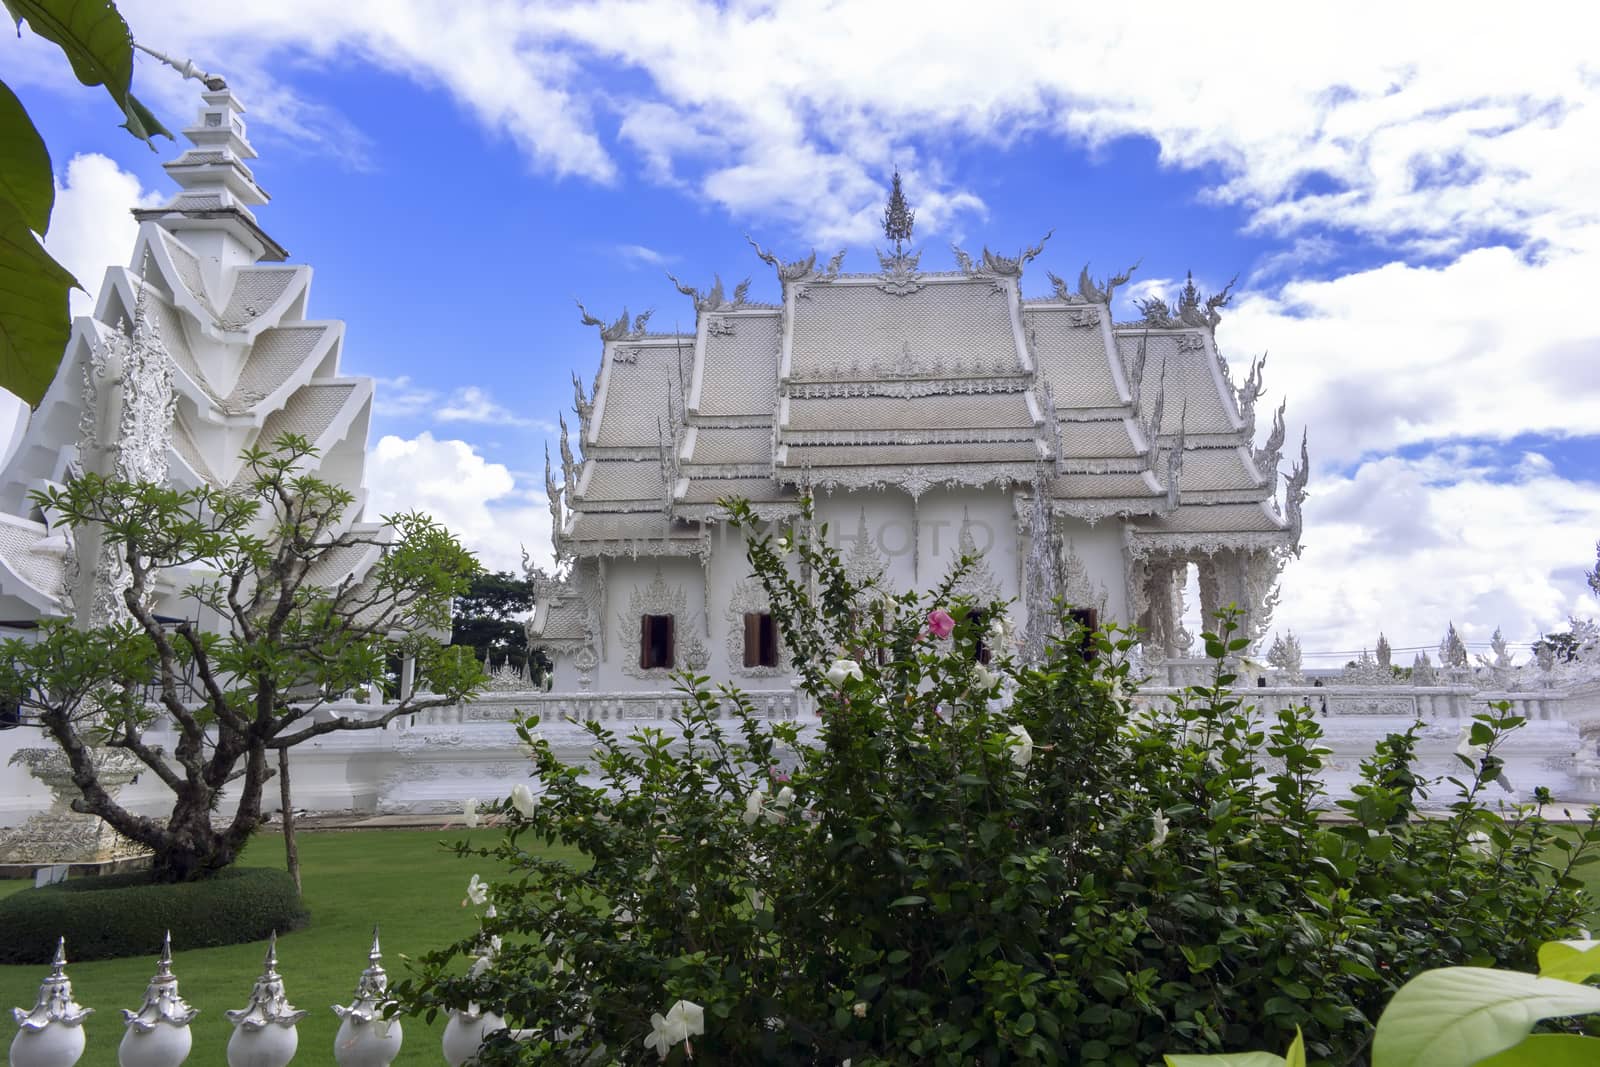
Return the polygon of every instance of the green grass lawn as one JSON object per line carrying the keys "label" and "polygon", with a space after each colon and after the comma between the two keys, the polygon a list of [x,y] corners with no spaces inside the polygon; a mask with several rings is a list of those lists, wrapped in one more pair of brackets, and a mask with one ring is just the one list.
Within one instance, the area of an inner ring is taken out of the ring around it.
{"label": "green grass lawn", "polygon": [[[332,1064],[332,1042],[339,1022],[329,1006],[349,1002],[366,959],[373,923],[380,923],[385,966],[393,979],[406,973],[402,954],[414,956],[457,939],[474,929],[476,910],[460,907],[468,881],[474,872],[491,881],[498,871],[474,857],[458,858],[439,844],[467,838],[486,845],[499,837],[499,830],[301,832],[303,893],[313,918],[307,928],[279,938],[279,965],[291,1002],[310,1013],[299,1025],[301,1064]],[[189,1062],[207,1067],[225,1062],[225,1045],[232,1031],[222,1011],[244,1007],[262,962],[266,942],[184,951],[182,930],[173,930],[175,969],[184,998],[203,1013],[194,1022],[195,1046]],[[79,1067],[117,1067],[116,1048],[123,1034],[119,1009],[138,1007],[160,948],[153,944],[150,957],[69,964],[77,1001],[97,1011],[87,1022],[88,1050]],[[47,966],[0,966],[0,1009],[32,1006]],[[443,1019],[431,1027],[407,1018],[403,1050],[396,1065],[442,1064],[439,1042]],[[242,863],[282,866],[281,837],[265,833],[252,844]],[[15,1031],[6,1012],[7,1026],[0,1028],[0,1049],[8,1046]],[[32,883],[0,882],[0,896],[23,889]]]}

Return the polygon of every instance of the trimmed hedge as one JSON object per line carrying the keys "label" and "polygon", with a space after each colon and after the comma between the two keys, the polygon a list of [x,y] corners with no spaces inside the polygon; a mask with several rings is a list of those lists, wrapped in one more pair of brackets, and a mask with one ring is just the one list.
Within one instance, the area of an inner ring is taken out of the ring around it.
{"label": "trimmed hedge", "polygon": [[287,872],[270,868],[232,867],[204,880],[185,883],[152,883],[146,871],[70,880],[50,886],[24,890],[0,900],[0,965],[49,963],[59,937],[66,937],[68,959],[78,961],[158,954],[165,932],[171,930],[178,945],[184,950],[249,942],[304,926],[310,919]]}

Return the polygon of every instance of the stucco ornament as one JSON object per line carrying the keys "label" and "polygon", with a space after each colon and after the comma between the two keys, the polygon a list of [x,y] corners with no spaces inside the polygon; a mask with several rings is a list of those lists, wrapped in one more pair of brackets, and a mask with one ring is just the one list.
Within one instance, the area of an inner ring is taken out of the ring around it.
{"label": "stucco ornament", "polygon": [[[669,586],[658,567],[649,584],[643,587],[636,587],[630,592],[627,609],[618,615],[618,647],[624,651],[621,666],[625,673],[634,678],[666,678],[673,669],[703,670],[709,659],[700,631],[698,619],[690,613],[687,595],[682,586]],[[636,657],[625,652],[637,647],[640,619],[647,615],[668,615],[674,617],[674,663],[672,668],[641,668]]]}
{"label": "stucco ornament", "polygon": [[963,519],[957,536],[956,558],[968,557],[974,561],[970,569],[965,572],[952,588],[953,594],[969,598],[976,607],[985,608],[996,601],[1004,599],[1001,584],[991,567],[987,556],[979,551],[974,537],[972,521],[967,509],[963,509]]}
{"label": "stucco ornament", "polygon": [[119,1067],[173,1067],[184,1062],[191,1050],[193,1038],[189,1025],[200,1012],[189,1006],[180,995],[177,980],[172,971],[171,939],[169,931],[165,937],[156,972],[148,985],[142,1005],[136,1010],[124,1010],[125,1032],[118,1049]]}
{"label": "stucco ornament", "polygon": [[383,1018],[384,1008],[391,1002],[387,995],[387,974],[382,965],[378,931],[375,926],[366,967],[359,978],[353,1001],[348,1006],[336,1005],[331,1009],[342,1019],[335,1038],[335,1058],[341,1067],[387,1067],[399,1054],[402,1044],[402,1029],[399,1020]]}
{"label": "stucco ornament", "polygon": [[63,937],[58,942],[50,973],[40,985],[35,1004],[31,1010],[12,1009],[19,1028],[10,1048],[10,1063],[18,1067],[72,1067],[81,1057],[87,1044],[83,1023],[93,1010],[75,1002],[71,981],[65,973],[66,958]]}
{"label": "stucco ornament", "polygon": [[287,999],[283,978],[277,971],[276,936],[275,932],[269,940],[262,973],[253,986],[249,1002],[244,1009],[225,1011],[226,1018],[236,1027],[227,1048],[228,1067],[287,1067],[294,1057],[298,1046],[297,1024],[308,1013],[294,1008]]}

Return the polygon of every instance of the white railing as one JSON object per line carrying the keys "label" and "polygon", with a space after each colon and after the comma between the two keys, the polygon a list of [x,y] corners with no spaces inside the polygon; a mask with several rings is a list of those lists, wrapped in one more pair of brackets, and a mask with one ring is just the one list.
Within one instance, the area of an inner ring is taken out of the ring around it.
{"label": "white railing", "polygon": [[[666,721],[678,716],[684,704],[683,696],[675,692],[593,692],[559,693],[533,691],[525,692],[490,692],[461,705],[437,708],[409,717],[411,725],[425,726],[514,721],[536,714],[545,723],[565,721]],[[809,711],[804,694],[794,689],[748,691],[745,695],[758,715],[773,719],[796,719]]]}
{"label": "white railing", "polygon": [[[229,1027],[213,1026],[206,1035],[190,1032],[196,1012],[182,1000],[173,970],[169,938],[138,1010],[125,1011],[117,1059],[125,1067],[180,1067],[200,1044],[199,1062],[209,1065],[225,1061],[231,1067],[287,1067],[300,1051],[297,1022],[308,1013],[291,1006],[278,965],[275,934],[269,943],[262,974],[254,980],[245,1008],[224,1013]],[[18,1030],[10,1046],[9,1067],[73,1067],[85,1053],[92,1024],[86,1022],[92,1010],[76,1003],[66,969],[65,941],[59,942],[49,975],[42,981],[34,1008],[16,1010]],[[383,1018],[388,983],[375,933],[353,1002],[331,1008],[342,1019],[331,1049],[332,1061],[342,1067],[388,1067],[402,1050],[403,1021]],[[504,1020],[490,1012],[451,1012],[441,1038],[441,1060],[452,1067],[461,1067],[473,1059],[486,1035],[507,1028]],[[301,1062],[329,1063],[322,1050],[306,1050]]]}

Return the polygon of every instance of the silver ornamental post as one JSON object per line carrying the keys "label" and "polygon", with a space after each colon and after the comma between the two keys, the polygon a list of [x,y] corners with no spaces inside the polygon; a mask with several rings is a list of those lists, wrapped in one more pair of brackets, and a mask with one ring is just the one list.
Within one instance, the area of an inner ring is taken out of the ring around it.
{"label": "silver ornamental post", "polygon": [[375,926],[367,966],[360,976],[352,1003],[347,1006],[334,1005],[332,1009],[342,1020],[335,1038],[334,1056],[340,1067],[387,1067],[399,1054],[402,1044],[402,1030],[399,1020],[383,1018],[384,1008],[393,1002],[387,996],[387,974],[382,966],[379,932]]}
{"label": "silver ornamental post", "polygon": [[177,980],[172,971],[171,937],[169,930],[165,936],[156,972],[148,985],[142,1005],[135,1011],[124,1009],[125,1033],[118,1050],[119,1067],[180,1067],[191,1053],[193,1038],[189,1025],[199,1013],[181,998]]}
{"label": "silver ornamental post", "polygon": [[70,979],[65,974],[66,959],[63,937],[58,942],[50,973],[40,985],[36,1003],[30,1012],[16,1007],[12,1012],[20,1028],[10,1047],[10,1067],[74,1067],[85,1051],[87,1037],[82,1023],[93,1010],[75,1003]]}
{"label": "silver ornamental post", "polygon": [[227,1048],[228,1067],[286,1067],[294,1057],[298,1043],[297,1022],[308,1013],[293,1008],[287,999],[282,977],[277,973],[276,932],[270,937],[262,975],[254,983],[249,1003],[245,1008],[224,1013],[235,1029]]}

